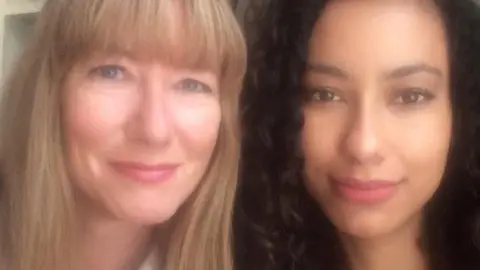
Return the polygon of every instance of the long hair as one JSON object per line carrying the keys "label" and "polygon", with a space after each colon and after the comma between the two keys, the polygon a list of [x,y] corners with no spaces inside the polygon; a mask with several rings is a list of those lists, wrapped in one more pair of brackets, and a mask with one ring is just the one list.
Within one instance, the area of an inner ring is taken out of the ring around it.
{"label": "long hair", "polygon": [[[73,66],[96,51],[112,52],[145,53],[147,57],[157,57],[163,61],[189,68],[218,68],[220,77],[222,118],[218,139],[210,165],[199,186],[182,208],[175,220],[162,260],[168,270],[191,270],[232,269],[231,242],[231,216],[237,179],[239,147],[237,111],[237,104],[246,64],[246,50],[242,33],[227,0],[189,0],[181,1],[183,16],[182,32],[173,34],[173,0],[48,0],[38,18],[34,35],[3,88],[0,118],[0,159],[2,163],[2,184],[0,192],[0,236],[2,256],[9,270],[56,270],[71,269],[70,260],[74,252],[75,210],[68,170],[66,167],[62,120],[62,97],[65,80]],[[184,42],[178,50],[178,40],[173,37],[180,37]]]}
{"label": "long hair", "polygon": [[[314,0],[267,0],[263,6],[258,7],[247,20],[247,27],[255,27],[249,36],[250,55],[245,88],[241,98],[243,138],[241,165],[241,184],[238,189],[235,225],[237,238],[236,253],[240,269],[294,269],[298,270],[317,269],[335,270],[348,268],[346,255],[334,227],[315,201],[308,194],[304,186],[303,175],[304,158],[300,145],[300,134],[303,126],[301,82],[305,71],[309,40],[314,26],[328,1]],[[433,0],[439,10],[447,33],[451,74],[450,94],[453,111],[453,133],[446,171],[439,189],[425,207],[425,222],[420,242],[422,248],[432,269],[480,269],[479,234],[480,224],[480,50],[480,7],[472,0]]]}

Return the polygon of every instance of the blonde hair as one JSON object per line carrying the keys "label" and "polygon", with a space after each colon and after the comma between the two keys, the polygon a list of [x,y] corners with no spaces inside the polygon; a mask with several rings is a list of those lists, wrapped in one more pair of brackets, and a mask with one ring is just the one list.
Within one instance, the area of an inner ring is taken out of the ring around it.
{"label": "blonde hair", "polygon": [[[153,56],[177,65],[194,68],[216,68],[220,73],[222,119],[218,140],[210,166],[198,188],[182,208],[181,215],[176,217],[163,259],[168,270],[232,270],[231,240],[232,212],[237,177],[239,149],[237,118],[238,99],[246,64],[246,50],[242,33],[227,0],[48,0],[38,18],[35,34],[21,59],[4,87],[0,115],[0,155],[2,174],[2,182],[0,188],[0,239],[8,270],[52,270],[69,269],[75,219],[72,191],[64,158],[62,122],[62,91],[65,80],[73,66],[90,54],[97,51],[128,53],[144,52],[145,57]],[[177,26],[172,18],[173,3],[181,3],[182,24]]]}

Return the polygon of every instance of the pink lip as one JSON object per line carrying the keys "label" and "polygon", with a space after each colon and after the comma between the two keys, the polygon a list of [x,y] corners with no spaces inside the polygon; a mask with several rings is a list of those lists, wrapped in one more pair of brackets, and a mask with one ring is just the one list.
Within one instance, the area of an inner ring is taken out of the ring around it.
{"label": "pink lip", "polygon": [[352,178],[345,178],[341,179],[333,179],[332,183],[335,190],[342,197],[352,202],[363,204],[373,204],[380,203],[387,200],[392,197],[395,193],[398,186],[398,182],[391,181],[377,180],[363,180]]}
{"label": "pink lip", "polygon": [[176,171],[180,164],[165,164],[167,163],[150,165],[141,163],[129,162],[111,162],[110,164],[113,169],[118,173],[124,176],[128,179],[139,182],[148,183],[154,183],[163,182],[171,178]]}

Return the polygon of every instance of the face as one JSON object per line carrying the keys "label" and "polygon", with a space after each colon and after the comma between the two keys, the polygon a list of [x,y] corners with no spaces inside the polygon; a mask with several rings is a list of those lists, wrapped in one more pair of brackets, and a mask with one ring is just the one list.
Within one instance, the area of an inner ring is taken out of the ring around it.
{"label": "face", "polygon": [[67,144],[69,168],[74,186],[80,191],[80,203],[118,219],[144,224],[161,223],[169,219],[196,188],[207,169],[217,138],[221,117],[219,98],[218,79],[216,73],[204,70],[194,70],[177,68],[160,61],[142,61],[122,55],[97,54],[74,68],[67,81],[64,124]]}
{"label": "face", "polygon": [[449,96],[449,72],[446,39],[442,22],[435,9],[422,1],[332,1],[316,23],[309,45],[309,64],[305,78],[304,128],[302,134],[302,146],[305,157],[305,181],[308,190],[337,228],[348,235],[360,237],[373,237],[392,232],[421,217],[422,208],[438,187],[444,172],[451,136],[451,112]]}

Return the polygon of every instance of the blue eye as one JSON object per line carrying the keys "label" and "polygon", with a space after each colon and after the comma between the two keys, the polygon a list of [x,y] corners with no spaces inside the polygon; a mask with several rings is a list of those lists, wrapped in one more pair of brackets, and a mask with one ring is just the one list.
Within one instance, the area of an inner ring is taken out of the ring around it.
{"label": "blue eye", "polygon": [[123,67],[114,65],[104,65],[106,66],[101,66],[93,69],[91,72],[93,75],[98,76],[105,79],[118,80],[122,80],[125,76],[125,70]]}
{"label": "blue eye", "polygon": [[199,92],[197,93],[205,92],[207,93],[212,92],[212,89],[207,85],[206,84],[193,79],[184,79],[177,84],[177,88],[179,88],[182,90],[188,91],[191,92]]}
{"label": "blue eye", "polygon": [[414,105],[424,103],[429,101],[433,99],[434,95],[427,90],[426,89],[416,88],[409,88],[407,89],[402,89],[394,100],[394,104],[403,105]]}

